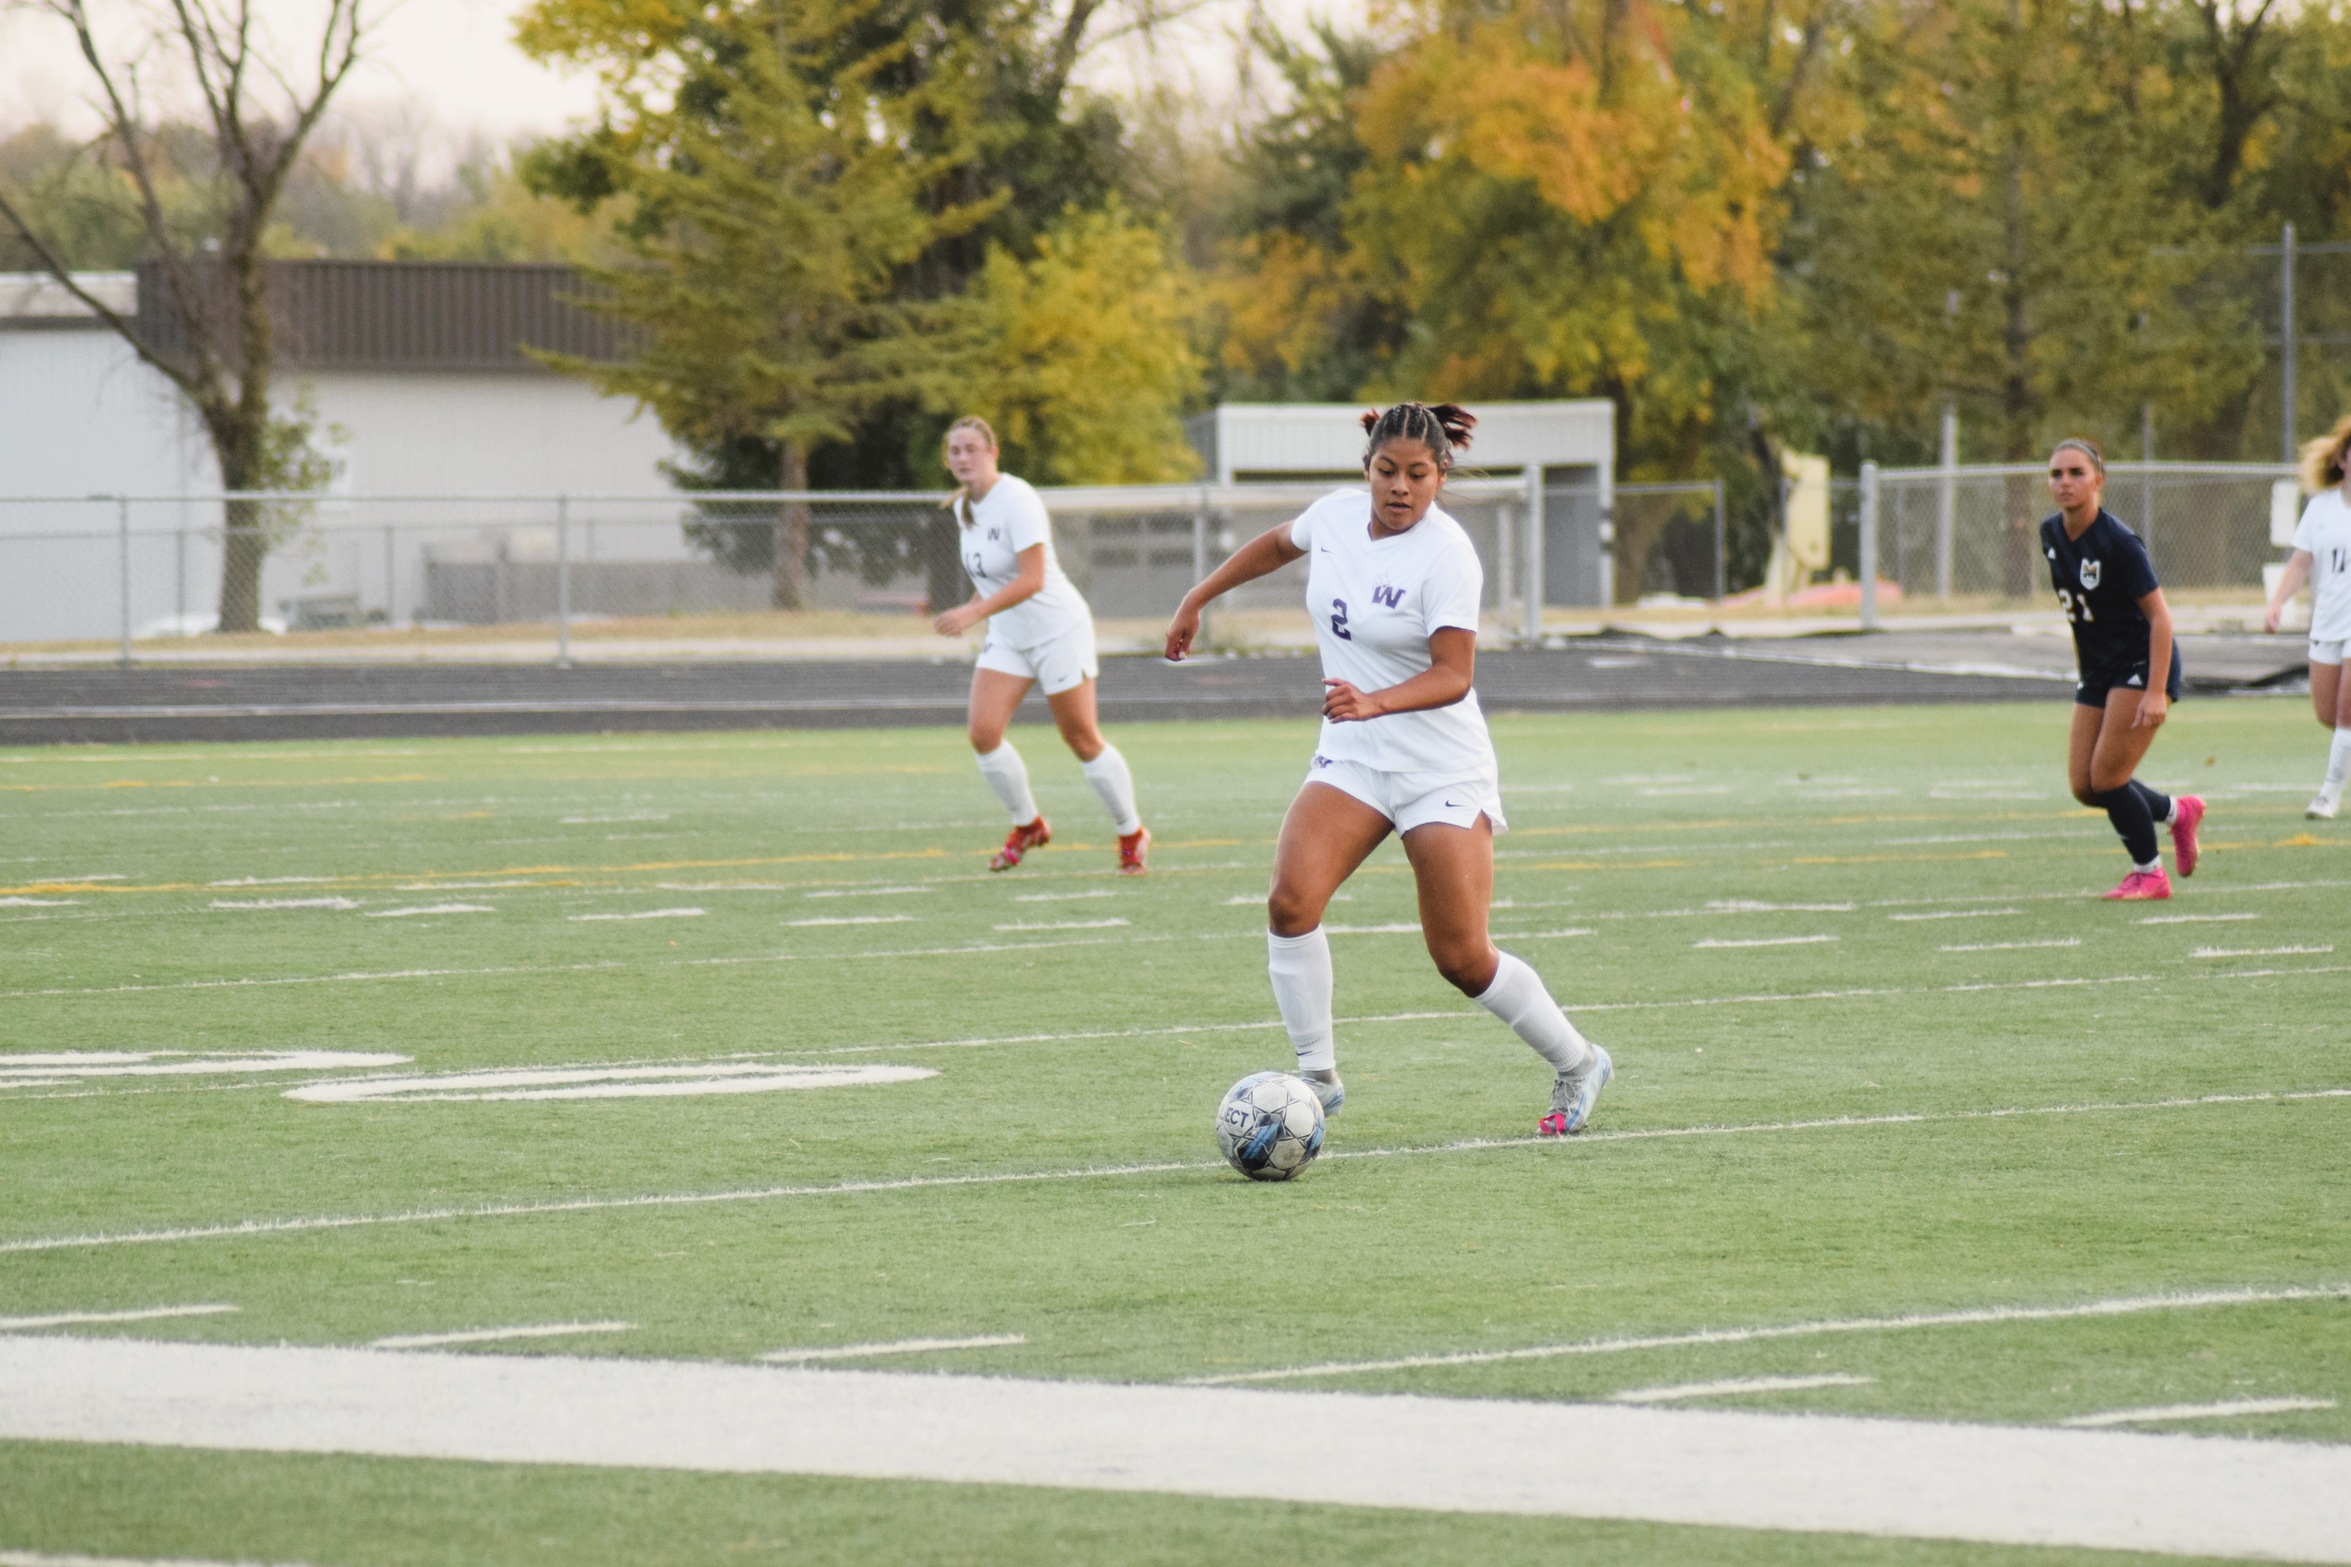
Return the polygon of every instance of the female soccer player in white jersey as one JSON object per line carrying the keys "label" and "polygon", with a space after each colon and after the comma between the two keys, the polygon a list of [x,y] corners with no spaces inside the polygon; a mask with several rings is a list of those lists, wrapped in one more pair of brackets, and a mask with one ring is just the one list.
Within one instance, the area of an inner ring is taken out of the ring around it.
{"label": "female soccer player in white jersey", "polygon": [[1308,557],[1307,605],[1316,627],[1325,679],[1324,720],[1309,774],[1282,823],[1269,901],[1269,966],[1275,996],[1303,1075],[1332,1114],[1345,1100],[1335,1064],[1332,961],[1321,918],[1332,895],[1391,830],[1399,833],[1415,875],[1424,940],[1441,975],[1517,1031],[1555,1070],[1551,1107],[1537,1127],[1545,1136],[1578,1133],[1613,1071],[1610,1056],[1576,1031],[1533,970],[1489,941],[1494,835],[1504,830],[1496,759],[1472,682],[1483,569],[1462,527],[1434,504],[1457,448],[1466,447],[1474,419],[1460,408],[1406,403],[1364,417],[1368,492],[1342,489],[1245,545],[1188,594],[1166,633],[1166,657],[1181,660],[1197,636],[1204,607],[1227,590]]}
{"label": "female soccer player in white jersey", "polygon": [[1030,687],[1041,684],[1057,728],[1108,812],[1118,835],[1118,873],[1144,874],[1150,837],[1136,809],[1131,774],[1122,754],[1099,733],[1096,696],[1097,658],[1091,609],[1056,561],[1047,510],[1029,483],[999,471],[997,440],[987,421],[972,415],[955,422],[945,437],[945,463],[961,487],[951,501],[959,522],[961,562],[976,586],[973,598],[936,616],[933,627],[943,636],[960,637],[984,618],[989,626],[975,669],[968,705],[968,731],[981,774],[1011,815],[1012,829],[989,867],[1000,872],[1019,865],[1027,851],[1050,842],[1050,829],[1033,800],[1024,761],[1003,734]]}
{"label": "female soccer player in white jersey", "polygon": [[2303,453],[2303,482],[2314,495],[2303,513],[2292,542],[2293,552],[2267,609],[2265,630],[2276,632],[2285,605],[2307,576],[2312,585],[2313,607],[2309,636],[2309,685],[2315,716],[2333,734],[2323,783],[2305,812],[2313,820],[2336,817],[2347,782],[2351,782],[2351,682],[2343,679],[2346,650],[2351,650],[2351,502],[2346,499],[2345,474],[2351,466],[2351,416],[2345,416],[2327,436],[2306,444]]}
{"label": "female soccer player in white jersey", "polygon": [[2167,797],[2135,780],[2135,770],[2184,687],[2169,614],[2148,553],[2139,537],[2100,506],[2105,473],[2102,454],[2092,441],[2071,438],[2057,443],[2050,460],[2048,484],[2059,511],[2042,522],[2039,534],[2057,598],[2075,640],[2079,679],[2072,716],[2068,767],[2071,792],[2082,804],[2105,809],[2134,866],[2108,900],[2166,900],[2172,893],[2156,839],[2155,824],[2169,825],[2180,875],[2192,876],[2198,860],[2197,829],[2206,809],[2199,796]]}

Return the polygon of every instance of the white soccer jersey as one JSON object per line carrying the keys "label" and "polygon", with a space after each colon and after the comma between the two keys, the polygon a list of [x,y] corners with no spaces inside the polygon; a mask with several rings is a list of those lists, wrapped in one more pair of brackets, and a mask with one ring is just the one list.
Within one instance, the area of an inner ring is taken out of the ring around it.
{"label": "white soccer jersey", "polygon": [[2315,495],[2305,508],[2292,542],[2292,548],[2312,554],[2310,583],[2312,614],[2309,636],[2313,641],[2351,640],[2351,502],[2346,501],[2344,487],[2338,486]]}
{"label": "white soccer jersey", "polygon": [[[1370,692],[1393,687],[1431,668],[1430,635],[1448,627],[1476,632],[1483,584],[1482,565],[1457,521],[1433,506],[1415,526],[1400,535],[1371,536],[1371,498],[1362,490],[1344,490],[1319,500],[1290,525],[1290,539],[1308,558],[1307,607],[1315,622],[1324,674]],[[1492,775],[1497,765],[1475,689],[1450,706],[1340,723],[1324,721],[1316,754],[1389,772],[1428,777],[1434,785]]]}
{"label": "white soccer jersey", "polygon": [[961,562],[983,596],[999,591],[1018,578],[1020,551],[1042,544],[1045,548],[1045,583],[1036,596],[990,617],[988,640],[1015,647],[1034,647],[1091,624],[1090,609],[1061,567],[1053,547],[1049,514],[1034,488],[1017,477],[1002,474],[981,500],[959,504]]}

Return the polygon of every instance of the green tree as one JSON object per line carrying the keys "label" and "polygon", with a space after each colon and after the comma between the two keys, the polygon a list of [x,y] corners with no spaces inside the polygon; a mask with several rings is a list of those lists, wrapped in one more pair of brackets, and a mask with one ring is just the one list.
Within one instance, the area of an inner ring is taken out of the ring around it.
{"label": "green tree", "polygon": [[1184,437],[1180,415],[1199,393],[1202,364],[1193,344],[1193,282],[1169,256],[1161,234],[1115,206],[1100,212],[1074,212],[1039,239],[1025,259],[1002,247],[992,249],[971,289],[948,312],[960,340],[930,398],[935,411],[947,416],[979,410],[989,417],[1007,449],[1007,464],[1040,482],[1074,484],[1150,483],[1191,478],[1198,459]]}
{"label": "green tree", "polygon": [[[521,40],[536,55],[594,66],[604,80],[604,119],[587,136],[543,149],[531,166],[538,184],[589,207],[625,194],[631,208],[618,233],[632,264],[590,268],[596,307],[641,329],[641,347],[625,362],[549,361],[652,408],[675,437],[701,451],[772,447],[778,461],[765,482],[793,492],[808,489],[810,451],[851,437],[861,415],[911,387],[920,367],[910,339],[921,321],[898,285],[928,251],[985,218],[994,200],[940,203],[925,199],[974,152],[968,110],[943,73],[904,78],[905,35],[868,27],[873,8],[859,0],[801,0],[722,7],[586,5],[547,0],[525,16]],[[775,553],[774,601],[781,608],[806,606],[808,508],[787,504]]]}

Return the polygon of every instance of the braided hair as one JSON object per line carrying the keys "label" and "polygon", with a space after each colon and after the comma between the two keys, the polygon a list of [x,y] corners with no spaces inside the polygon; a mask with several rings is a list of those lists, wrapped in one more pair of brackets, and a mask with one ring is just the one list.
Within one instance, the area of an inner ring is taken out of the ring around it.
{"label": "braided hair", "polygon": [[1362,464],[1367,468],[1381,447],[1397,439],[1425,444],[1442,470],[1451,469],[1455,448],[1465,449],[1470,445],[1477,418],[1459,406],[1448,403],[1432,406],[1406,401],[1381,410],[1366,411],[1359,420],[1368,437]]}

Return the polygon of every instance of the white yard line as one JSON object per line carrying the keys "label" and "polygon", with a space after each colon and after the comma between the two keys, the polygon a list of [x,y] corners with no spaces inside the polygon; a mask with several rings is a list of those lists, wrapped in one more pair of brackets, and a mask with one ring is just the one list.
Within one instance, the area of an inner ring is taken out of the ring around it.
{"label": "white yard line", "polygon": [[600,1321],[540,1324],[428,1334],[390,1336],[373,1341],[368,1347],[381,1350],[409,1350],[482,1343],[562,1338],[633,1331],[634,1325],[624,1321]]}
{"label": "white yard line", "polygon": [[1891,922],[1916,922],[1974,918],[2014,916],[2020,914],[2020,910],[2013,908],[1993,908],[1902,913],[1893,913],[1885,917]]}
{"label": "white yard line", "polygon": [[1876,1378],[1846,1374],[1822,1374],[1805,1376],[1766,1376],[1633,1388],[1609,1395],[1609,1402],[1624,1404],[1655,1404],[1696,1399],[1837,1387],[1871,1385]]}
{"label": "white yard line", "polygon": [[2252,1288],[2111,1298],[2064,1305],[1987,1307],[1883,1317],[1831,1319],[1777,1325],[1705,1329],[1669,1334],[1591,1339],[1496,1350],[1484,1350],[1274,1368],[1193,1378],[1188,1385],[1211,1386],[1263,1383],[1427,1369],[1863,1333],[1887,1333],[1921,1329],[2110,1317],[2158,1311],[2252,1306],[2303,1301],[2351,1299],[2351,1282],[2306,1287]]}
{"label": "white yard line", "polygon": [[2155,925],[2238,922],[2257,920],[2262,916],[2256,912],[2231,912],[2203,914],[2170,914],[2142,917],[2135,922],[2142,925]]}
{"label": "white yard line", "polygon": [[444,903],[435,905],[406,907],[372,912],[363,917],[383,919],[489,913],[496,912],[492,906],[464,903]]}
{"label": "white yard line", "polygon": [[925,1338],[838,1346],[782,1349],[763,1354],[760,1359],[766,1363],[793,1364],[816,1361],[843,1360],[939,1351],[1018,1346],[1027,1342],[1022,1333],[955,1338]]}
{"label": "white yard line", "polygon": [[796,928],[843,926],[866,926],[916,922],[920,917],[906,914],[891,914],[887,915],[814,917],[783,921],[784,926]]}
{"label": "white yard line", "polygon": [[[19,1439],[712,1472],[804,1474],[1280,1500],[1401,1510],[1639,1519],[1666,1523],[2351,1563],[2351,1447],[2151,1434],[1531,1402],[1084,1383],[678,1362],[46,1339],[0,1339],[0,1436]],[[1234,1432],[1282,1431],[1280,1463]]]}
{"label": "white yard line", "polygon": [[[79,1554],[62,1554],[0,1549],[0,1567],[264,1567],[264,1564],[247,1561],[230,1562],[181,1558],[148,1558],[102,1557]],[[280,1567],[294,1567],[294,1564],[280,1564]]]}
{"label": "white yard line", "polygon": [[1087,930],[1126,927],[1132,923],[1125,918],[1110,917],[1101,919],[1083,920],[1000,923],[993,928],[1001,933],[1039,931]]}
{"label": "white yard line", "polygon": [[2198,948],[2191,951],[2189,957],[2196,959],[2227,959],[2249,957],[2300,955],[2328,955],[2335,951],[2333,944],[2287,946],[2253,949],[2232,949]]}
{"label": "white yard line", "polygon": [[[291,1217],[152,1230],[0,1239],[0,1255],[82,1249],[115,1245],[177,1243],[452,1220],[524,1217],[582,1212],[849,1196],[907,1191],[1226,1171],[1222,1160],[1173,1160],[1131,1164],[941,1176],[881,1178],[789,1186],[490,1204],[384,1213]],[[2200,1096],[2159,1100],[1935,1112],[1586,1132],[1573,1141],[1582,1146],[1651,1140],[1846,1130],[1999,1119],[2158,1111],[2203,1107],[2351,1099],[2351,1087],[2312,1090]],[[1322,1162],[1449,1155],[1524,1148],[1559,1149],[1560,1138],[1522,1137],[1325,1152]]]}
{"label": "white yard line", "polygon": [[1840,938],[1829,933],[1797,936],[1737,939],[1702,939],[1691,943],[1694,949],[1760,948],[1837,942]]}
{"label": "white yard line", "polygon": [[911,1082],[939,1075],[933,1069],[875,1064],[825,1067],[791,1064],[732,1063],[683,1066],[511,1069],[391,1078],[353,1078],[307,1084],[285,1091],[285,1099],[316,1103],[500,1102],[727,1095]]}
{"label": "white yard line", "polygon": [[2150,1423],[2253,1416],[2266,1414],[2330,1410],[2337,1407],[2334,1399],[2291,1398],[2251,1399],[2196,1405],[2171,1405],[2119,1410],[2070,1418],[2059,1422],[2063,1427],[2091,1429]]}
{"label": "white yard line", "polygon": [[1947,953],[1966,953],[1996,951],[2071,948],[2081,946],[2080,938],[2064,938],[1988,943],[1950,945],[1940,946],[1937,951]]}
{"label": "white yard line", "polygon": [[316,898],[242,900],[213,899],[209,905],[210,909],[218,911],[271,911],[312,909],[338,911],[354,910],[361,906],[350,898],[329,896]]}
{"label": "white yard line", "polygon": [[596,922],[705,917],[706,911],[698,907],[678,907],[623,913],[596,913],[568,916],[569,922]]}
{"label": "white yard line", "polygon": [[104,1312],[63,1313],[44,1316],[0,1317],[0,1332],[18,1332],[55,1327],[138,1322],[233,1313],[239,1310],[236,1305],[213,1303]]}

